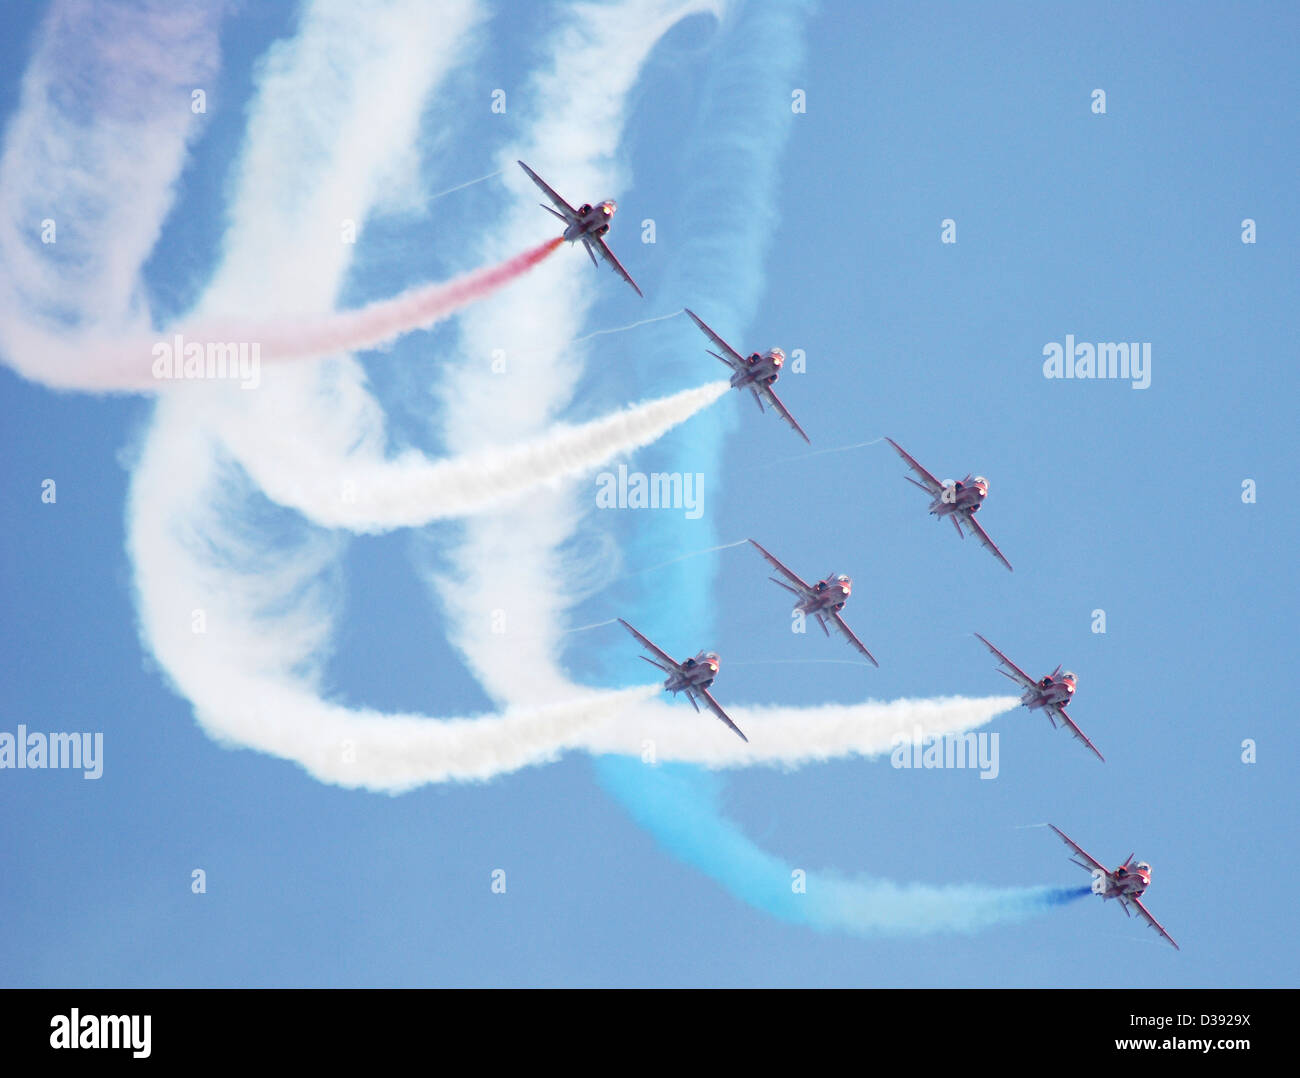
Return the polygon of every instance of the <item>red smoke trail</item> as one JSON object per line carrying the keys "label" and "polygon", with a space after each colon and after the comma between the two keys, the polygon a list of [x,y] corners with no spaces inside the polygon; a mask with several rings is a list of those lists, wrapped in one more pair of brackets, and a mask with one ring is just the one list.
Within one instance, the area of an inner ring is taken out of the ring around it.
{"label": "red smoke trail", "polygon": [[412,330],[425,328],[463,307],[507,285],[544,260],[565,241],[558,236],[499,265],[476,271],[451,282],[418,287],[391,299],[378,301],[355,311],[333,314],[324,318],[258,328],[239,333],[195,334],[198,339],[230,340],[235,339],[260,343],[262,360],[270,361],[320,356],[375,347]]}
{"label": "red smoke trail", "polygon": [[131,343],[106,346],[94,339],[43,344],[47,364],[41,380],[47,384],[70,389],[138,391],[164,391],[170,381],[238,380],[248,388],[259,383],[255,370],[250,378],[249,363],[255,355],[257,364],[324,356],[375,347],[412,330],[425,328],[514,281],[558,249],[565,240],[558,236],[504,262],[445,283],[426,285],[355,310],[260,324],[227,322],[173,327],[150,338],[131,334]]}

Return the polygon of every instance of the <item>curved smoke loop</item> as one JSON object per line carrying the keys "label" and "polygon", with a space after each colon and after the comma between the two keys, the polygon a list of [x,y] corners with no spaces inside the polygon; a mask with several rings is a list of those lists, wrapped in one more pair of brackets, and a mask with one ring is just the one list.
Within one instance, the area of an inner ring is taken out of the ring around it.
{"label": "curved smoke loop", "polygon": [[[128,524],[143,638],[213,736],[296,761],[321,780],[393,792],[426,782],[484,779],[553,758],[566,749],[634,755],[651,738],[660,757],[721,767],[800,763],[885,750],[896,731],[915,728],[918,702],[737,712],[763,747],[737,746],[726,731],[682,724],[643,688],[600,693],[575,687],[553,664],[563,596],[543,586],[549,551],[571,533],[581,513],[563,496],[524,500],[538,483],[553,483],[653,439],[719,397],[726,383],[682,393],[575,428],[556,427],[577,375],[576,364],[555,349],[542,382],[522,378],[495,425],[471,408],[445,414],[447,442],[463,451],[455,462],[385,456],[382,414],[354,361],[276,372],[254,399],[180,392],[161,397],[132,479]],[[3,353],[22,374],[56,386],[94,384],[108,364],[97,341],[129,339],[149,322],[139,274],[170,207],[193,130],[170,106],[216,68],[217,24],[211,13],[175,13],[168,4],[98,10],[68,1],[50,15],[0,167],[8,211],[0,222]],[[328,316],[348,265],[344,246],[321,240],[314,221],[345,206],[360,221],[380,202],[384,170],[415,139],[423,101],[456,65],[456,45],[483,17],[472,0],[446,4],[435,16],[416,0],[396,0],[360,13],[325,1],[308,6],[295,38],[275,45],[265,65],[237,181],[223,258],[204,299],[205,310],[272,311],[292,281],[292,308],[306,318]],[[526,521],[538,549],[519,557],[509,587],[526,580],[536,593],[535,620],[547,628],[503,665],[471,623],[472,612],[441,586],[466,661],[501,708],[495,716],[441,719],[344,708],[320,694],[320,664],[332,634],[341,536],[311,526],[270,537],[248,527],[247,498],[258,489],[325,527],[374,532],[473,512],[458,559],[460,579],[482,584],[476,565],[497,564]],[[554,67],[540,72],[533,87],[549,108],[534,132],[538,150],[569,130],[573,169],[604,178],[605,147],[617,144],[624,100],[654,44],[684,17],[714,5],[637,0],[610,10],[575,9],[554,39]],[[562,308],[570,325],[580,321],[588,302],[569,265],[513,301],[526,317]],[[43,197],[76,220],[69,262],[34,249],[20,226]],[[1008,707],[1008,699],[920,701],[933,717],[929,732],[968,730]],[[899,928],[874,894],[849,884],[836,907],[812,922]],[[103,113],[91,127],[66,102],[86,98],[58,92],[72,54],[79,78],[102,88]],[[989,896],[981,923],[1042,907],[1041,895]],[[670,813],[643,790],[632,811],[670,847]],[[744,871],[676,849],[762,907]],[[701,831],[753,860],[757,847],[725,833],[716,806],[703,805]],[[444,392],[471,405],[486,396],[481,373],[452,371]],[[918,927],[951,928],[971,924],[967,897]],[[486,304],[464,317],[466,338],[480,337],[501,308]],[[52,154],[87,164],[78,170],[31,168]],[[118,61],[127,46],[144,79],[121,80]],[[616,763],[601,776],[625,801],[635,782],[618,783]],[[203,610],[206,633],[192,633],[194,610]],[[334,338],[304,350],[350,344]],[[285,260],[268,269],[267,248]],[[299,124],[305,106],[319,123]]]}

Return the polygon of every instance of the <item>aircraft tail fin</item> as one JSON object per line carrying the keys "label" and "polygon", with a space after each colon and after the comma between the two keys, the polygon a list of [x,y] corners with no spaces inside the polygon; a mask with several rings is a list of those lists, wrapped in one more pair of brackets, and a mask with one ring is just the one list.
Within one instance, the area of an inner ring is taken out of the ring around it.
{"label": "aircraft tail fin", "polygon": [[774,583],[797,596],[801,594],[798,590],[785,582],[774,577],[768,577]]}

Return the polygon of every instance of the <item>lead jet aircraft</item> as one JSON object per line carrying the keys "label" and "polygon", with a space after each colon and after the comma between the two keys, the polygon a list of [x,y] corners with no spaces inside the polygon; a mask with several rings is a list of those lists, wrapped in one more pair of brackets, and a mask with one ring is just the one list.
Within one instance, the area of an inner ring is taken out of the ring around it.
{"label": "lead jet aircraft", "polygon": [[556,209],[542,205],[543,209],[564,221],[566,226],[563,237],[569,243],[581,241],[594,264],[597,264],[597,254],[609,263],[612,267],[639,295],[643,295],[633,279],[607,246],[603,238],[609,230],[611,219],[617,208],[616,201],[607,200],[595,206],[585,203],[575,210],[522,161],[517,161],[519,165],[552,202]]}
{"label": "lead jet aircraft", "polygon": [[622,618],[618,621],[648,650],[658,658],[640,657],[669,675],[664,684],[664,689],[675,694],[685,692],[696,711],[700,710],[696,697],[700,697],[711,712],[735,732],[743,741],[748,742],[748,738],[729,717],[708,691],[720,668],[720,659],[717,653],[701,651],[694,657],[679,663],[641,634]]}
{"label": "lead jet aircraft", "polygon": [[999,671],[1025,690],[1020,702],[1030,710],[1043,709],[1052,726],[1056,729],[1058,719],[1104,763],[1104,758],[1095,746],[1065,712],[1065,707],[1072,699],[1077,687],[1077,676],[1069,671],[1063,672],[1060,665],[1051,673],[1035,681],[978,632],[975,634],[1006,668]]}
{"label": "lead jet aircraft", "polygon": [[1116,899],[1129,917],[1135,909],[1139,916],[1178,950],[1178,945],[1164,928],[1150,913],[1140,900],[1151,882],[1151,866],[1146,862],[1133,863],[1133,853],[1123,864],[1112,872],[1093,858],[1058,828],[1048,824],[1076,855],[1069,860],[1092,873],[1093,891],[1107,900]]}
{"label": "lead jet aircraft", "polygon": [[748,540],[772,566],[787,579],[789,583],[770,577],[772,581],[796,596],[797,601],[794,609],[806,615],[813,615],[829,638],[830,633],[827,624],[828,620],[846,640],[875,666],[880,665],[839,615],[852,592],[852,579],[846,575],[829,574],[814,585],[809,585],[755,541]]}
{"label": "lead jet aircraft", "polygon": [[974,517],[988,494],[989,482],[982,476],[967,476],[961,481],[939,481],[891,439],[885,438],[922,480],[919,482],[906,475],[905,478],[931,495],[930,513],[941,518],[947,516],[951,518],[959,535],[964,538],[963,524],[974,533],[982,544],[1011,571],[1012,566]]}
{"label": "lead jet aircraft", "polygon": [[722,353],[706,350],[733,370],[729,385],[737,389],[749,389],[760,409],[764,412],[763,401],[764,397],[775,411],[810,445],[810,440],[804,431],[771,388],[778,378],[785,359],[785,353],[779,348],[774,347],[762,355],[756,352],[744,357],[734,349],[692,311],[686,308],[687,313],[699,328],[709,337]]}

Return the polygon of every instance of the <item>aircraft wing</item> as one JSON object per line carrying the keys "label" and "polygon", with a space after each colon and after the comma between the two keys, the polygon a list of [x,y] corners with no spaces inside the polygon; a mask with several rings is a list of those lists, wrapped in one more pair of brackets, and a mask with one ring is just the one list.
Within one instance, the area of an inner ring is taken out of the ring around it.
{"label": "aircraft wing", "polygon": [[808,584],[755,541],[751,539],[749,541],[772,566],[805,593],[809,593],[813,590]]}
{"label": "aircraft wing", "polygon": [[1038,684],[998,649],[979,633],[974,633],[998,659],[1005,666],[1009,668],[1009,672],[1005,672],[1007,676],[1025,688],[1035,688]]}
{"label": "aircraft wing", "polygon": [[810,440],[806,433],[783,404],[780,399],[770,386],[764,384],[759,391],[766,397],[773,408],[807,443],[811,444]]}
{"label": "aircraft wing", "polygon": [[556,207],[571,225],[579,219],[576,210],[571,206],[522,161],[517,161],[520,166]]}
{"label": "aircraft wing", "polygon": [[838,631],[863,655],[874,665],[878,668],[880,664],[856,636],[842,618],[838,612],[829,610],[824,612]]}
{"label": "aircraft wing", "polygon": [[647,639],[624,620],[619,618],[619,622],[650,652],[669,664],[671,669],[680,671],[681,667],[678,662]]}
{"label": "aircraft wing", "polygon": [[746,366],[744,358],[694,313],[689,309],[685,309],[687,314],[724,354],[720,358],[735,370],[743,371]]}
{"label": "aircraft wing", "polygon": [[1077,856],[1082,858],[1083,862],[1075,860],[1075,863],[1091,870],[1099,870],[1109,878],[1111,874],[1109,870],[1085,851],[1054,825],[1048,824],[1051,828]]}
{"label": "aircraft wing", "polygon": [[1127,899],[1136,909],[1140,917],[1178,950],[1182,950],[1165,929],[1150,913],[1138,897],[1131,897]]}
{"label": "aircraft wing", "polygon": [[1083,742],[1104,763],[1104,757],[1090,740],[1068,716],[1063,709],[1057,706],[1048,706],[1044,710],[1052,717],[1061,721],[1077,739]]}
{"label": "aircraft wing", "polygon": [[609,262],[612,268],[643,298],[643,294],[631,276],[600,237],[588,235],[582,238],[590,254],[594,245],[602,258]]}
{"label": "aircraft wing", "polygon": [[748,738],[728,716],[706,688],[696,688],[691,691],[698,693],[704,701],[706,706],[723,722],[729,727],[744,741],[748,744]]}
{"label": "aircraft wing", "polygon": [[966,511],[954,515],[954,519],[959,518],[969,527],[979,540],[1009,571],[1013,571],[1012,566],[974,517],[972,513]]}
{"label": "aircraft wing", "polygon": [[925,469],[912,457],[890,438],[885,438],[922,480],[922,485],[933,495],[938,494],[943,488],[943,484],[935,477]]}

